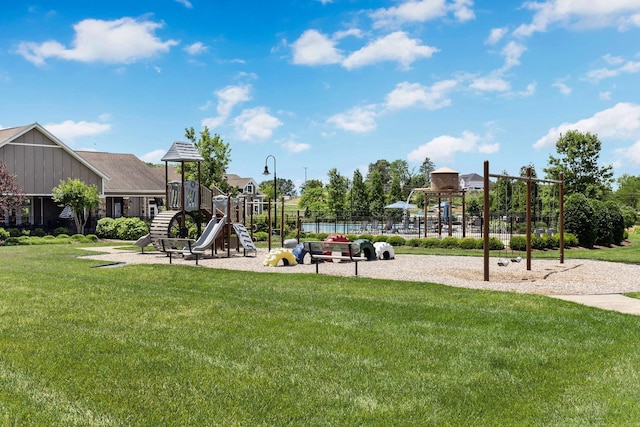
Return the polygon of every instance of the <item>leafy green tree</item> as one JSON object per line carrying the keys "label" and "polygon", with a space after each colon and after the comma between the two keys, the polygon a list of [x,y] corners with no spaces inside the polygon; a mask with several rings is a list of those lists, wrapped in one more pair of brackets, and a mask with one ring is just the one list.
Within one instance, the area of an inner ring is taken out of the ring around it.
{"label": "leafy green tree", "polygon": [[559,179],[560,172],[564,172],[564,187],[567,194],[581,193],[588,198],[593,198],[601,200],[611,191],[611,185],[613,178],[613,169],[612,165],[604,166],[599,166],[599,158],[602,144],[597,136],[588,132],[583,133],[576,130],[572,130],[560,136],[556,144],[556,150],[559,157],[549,156],[548,168],[544,169],[549,179]]}
{"label": "leafy green tree", "polygon": [[[277,193],[278,199],[284,196],[292,197],[296,196],[295,186],[292,180],[288,179],[281,178],[277,178],[276,181],[277,189]],[[272,199],[274,194],[273,189],[273,180],[265,180],[260,182],[258,186],[261,192],[263,193]]]}
{"label": "leafy green tree", "polygon": [[69,206],[72,210],[74,214],[74,220],[77,232],[83,234],[90,209],[97,207],[99,203],[99,193],[96,185],[88,185],[78,179],[70,178],[60,182],[60,184],[52,189],[52,199],[60,206]]}
{"label": "leafy green tree", "polygon": [[426,157],[420,167],[419,171],[426,179],[426,183],[430,183],[431,178],[431,174],[436,168],[436,166],[434,162],[428,157]]}
{"label": "leafy green tree", "polygon": [[564,214],[565,231],[574,234],[577,238],[580,245],[587,248],[592,248],[596,241],[597,235],[597,220],[592,205],[587,197],[579,193],[575,193],[567,196],[565,201]]}
{"label": "leafy green tree", "polygon": [[329,181],[326,187],[327,195],[327,203],[329,211],[337,216],[343,216],[347,210],[346,207],[346,197],[349,184],[349,180],[341,175],[339,173],[335,167],[328,172]]}
{"label": "leafy green tree", "polygon": [[614,193],[615,199],[621,203],[634,209],[639,208],[640,196],[640,177],[625,174],[617,179],[617,189]]}
{"label": "leafy green tree", "polygon": [[318,188],[323,188],[324,185],[321,180],[315,179],[311,179],[309,180],[308,180],[300,186],[300,195],[303,195],[306,191],[307,189],[311,188],[315,188],[320,187]]}
{"label": "leafy green tree", "polygon": [[313,215],[324,216],[329,212],[325,198],[325,193],[323,187],[313,186],[306,185],[308,186],[300,198],[298,203],[298,207],[305,210],[305,216],[309,217]]}
{"label": "leafy green tree", "polygon": [[381,175],[378,170],[372,170],[370,178],[369,194],[370,210],[370,214],[375,217],[382,217],[384,213],[385,199],[384,188]]}
{"label": "leafy green tree", "polygon": [[[231,190],[227,182],[223,177],[231,160],[231,150],[228,143],[224,143],[222,139],[218,134],[210,135],[209,128],[205,126],[197,138],[193,127],[185,129],[185,137],[191,141],[204,159],[200,166],[201,174],[201,184],[210,188],[214,185],[224,192],[228,192]],[[198,165],[194,162],[184,163],[185,175],[188,179],[198,180]]]}
{"label": "leafy green tree", "polygon": [[366,180],[371,183],[373,179],[373,173],[377,172],[381,181],[383,185],[383,188],[388,185],[391,181],[391,166],[390,162],[384,159],[380,159],[382,160],[378,160],[374,163],[369,164]]}
{"label": "leafy green tree", "polygon": [[[390,189],[388,193],[386,198],[387,204],[391,204],[397,201],[403,201],[405,200],[400,183],[400,176],[393,176]],[[403,215],[404,211],[403,209],[386,209],[386,214],[391,217],[395,219],[399,219]]]}
{"label": "leafy green tree", "polygon": [[350,200],[352,215],[358,217],[369,216],[369,202],[367,190],[363,177],[359,169],[356,169],[353,175],[352,184],[350,192]]}
{"label": "leafy green tree", "polygon": [[10,174],[3,162],[0,162],[0,213],[5,212],[9,212],[15,209],[19,209],[23,204],[25,197],[24,190],[18,185],[17,176]]}

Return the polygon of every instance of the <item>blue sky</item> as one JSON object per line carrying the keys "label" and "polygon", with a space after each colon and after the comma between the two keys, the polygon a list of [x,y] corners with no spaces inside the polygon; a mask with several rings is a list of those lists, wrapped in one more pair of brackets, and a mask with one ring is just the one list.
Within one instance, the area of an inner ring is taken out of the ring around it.
{"label": "blue sky", "polygon": [[281,0],[277,1],[149,0],[95,2],[65,1],[7,2],[0,17],[0,127],[13,127],[39,122],[71,148],[134,154],[144,160],[157,162],[174,141],[184,140],[184,127],[202,128],[206,125],[230,144],[232,161],[227,172],[262,181],[266,156],[276,156],[278,176],[301,184],[305,177],[325,180],[331,167],[350,179],[356,167],[366,174],[368,164],[380,159],[407,161],[416,171],[427,156],[439,167],[450,167],[462,173],[482,173],[483,161],[490,160],[492,172],[517,174],[520,167],[532,163],[541,176],[560,133],[572,128],[597,134],[602,142],[601,163],[614,165],[616,175],[640,173],[640,0],[554,0],[531,2],[452,0]]}

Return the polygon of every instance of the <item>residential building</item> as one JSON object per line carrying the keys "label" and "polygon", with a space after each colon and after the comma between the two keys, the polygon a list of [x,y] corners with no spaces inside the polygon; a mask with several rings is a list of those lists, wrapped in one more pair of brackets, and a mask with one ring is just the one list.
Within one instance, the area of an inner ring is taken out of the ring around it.
{"label": "residential building", "polygon": [[484,179],[482,176],[475,173],[469,174],[463,174],[459,176],[459,186],[460,190],[466,190],[464,191],[475,190],[483,190],[484,186]]}

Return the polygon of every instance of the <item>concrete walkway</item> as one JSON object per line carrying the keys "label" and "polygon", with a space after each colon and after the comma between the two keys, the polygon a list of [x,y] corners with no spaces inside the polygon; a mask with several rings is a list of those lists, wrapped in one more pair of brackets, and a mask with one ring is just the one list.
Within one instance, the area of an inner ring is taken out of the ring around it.
{"label": "concrete walkway", "polygon": [[548,295],[552,297],[606,310],[615,311],[629,314],[640,315],[640,299],[632,298],[619,294],[604,294],[600,295]]}

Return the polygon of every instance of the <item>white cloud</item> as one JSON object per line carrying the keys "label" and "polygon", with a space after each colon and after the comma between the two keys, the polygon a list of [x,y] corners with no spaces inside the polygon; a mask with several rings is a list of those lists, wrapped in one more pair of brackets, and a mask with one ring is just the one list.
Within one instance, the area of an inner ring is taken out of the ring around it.
{"label": "white cloud", "polygon": [[320,65],[341,63],[343,57],[340,51],[335,46],[335,41],[331,40],[325,35],[316,30],[307,30],[292,44],[293,52],[293,63],[301,65]]}
{"label": "white cloud", "polygon": [[520,64],[520,58],[525,51],[527,50],[525,46],[517,42],[511,41],[504,47],[501,53],[505,58],[505,62],[501,70],[502,71],[506,71]]}
{"label": "white cloud", "polygon": [[[218,99],[217,110],[219,116],[202,119],[202,125],[207,126],[211,128],[215,128],[225,123],[230,115],[234,107],[239,104],[247,101],[251,99],[250,93],[252,88],[251,85],[229,85],[215,92]],[[208,108],[211,102],[208,102],[205,107]]]}
{"label": "white cloud", "polygon": [[389,27],[397,27],[409,23],[422,23],[444,17],[451,11],[457,21],[463,22],[476,18],[472,8],[473,4],[473,0],[455,0],[449,4],[444,0],[409,0],[401,3],[400,5],[387,8],[381,8],[370,13],[373,23],[374,28]]}
{"label": "white cloud", "polygon": [[311,147],[311,145],[306,143],[300,143],[293,141],[288,141],[282,144],[282,145],[288,153],[298,153],[309,150]]}
{"label": "white cloud", "polygon": [[615,62],[617,63],[609,62],[613,65],[620,65],[619,67],[611,68],[602,68],[594,70],[588,72],[586,78],[591,81],[598,82],[606,78],[616,77],[622,74],[634,74],[640,72],[640,61],[628,61],[624,62]]}
{"label": "white cloud", "polygon": [[364,47],[348,56],[342,63],[345,68],[351,69],[360,67],[383,61],[396,61],[404,68],[408,68],[413,62],[421,58],[427,58],[432,56],[439,49],[421,44],[420,40],[414,39],[410,39],[405,32],[398,31],[373,41]]}
{"label": "white cloud", "polygon": [[199,42],[199,41],[185,47],[184,50],[185,51],[190,55],[198,55],[203,53],[207,51],[208,47],[201,42]]}
{"label": "white cloud", "polygon": [[551,85],[556,88],[560,91],[560,93],[567,96],[571,94],[572,93],[572,89],[565,83],[565,79],[558,79]]}
{"label": "white cloud", "polygon": [[525,1],[524,7],[535,12],[531,23],[519,26],[513,33],[518,36],[529,36],[536,32],[546,32],[551,24],[558,24],[564,26],[579,28],[592,28],[613,27],[624,30],[631,26],[640,26],[640,3],[636,0],[593,0],[589,1],[569,0],[548,0],[544,2]]}
{"label": "white cloud", "polygon": [[396,85],[395,89],[386,95],[386,107],[390,109],[398,109],[409,108],[415,106],[423,107],[432,110],[442,108],[451,104],[451,99],[446,95],[457,86],[457,80],[445,80],[434,83],[431,87],[427,87],[417,83],[402,82]]}
{"label": "white cloud", "polygon": [[495,152],[498,148],[497,144],[485,145],[480,144],[481,137],[469,131],[464,131],[461,137],[455,137],[447,135],[439,136],[411,151],[407,156],[408,162],[420,163],[427,157],[436,162],[448,162],[452,161],[456,153],[478,152],[482,149],[484,153],[491,152]]}
{"label": "white cloud", "polygon": [[72,43],[72,48],[67,48],[59,42],[51,40],[42,43],[28,42],[24,41],[19,44],[17,52],[29,61],[36,65],[44,65],[47,58],[57,58],[67,60],[83,62],[132,63],[142,59],[152,57],[158,54],[167,52],[173,46],[179,43],[174,40],[162,41],[154,35],[155,31],[163,26],[163,24],[144,20],[138,21],[132,18],[125,17],[120,19],[109,21],[90,19],[83,20],[74,25],[75,37]]}
{"label": "white cloud", "polygon": [[612,93],[609,91],[599,92],[599,99],[602,100],[611,100],[612,96]]}
{"label": "white cloud", "polygon": [[166,153],[166,150],[161,149],[157,149],[147,153],[139,157],[142,161],[157,164],[161,163],[162,156],[163,158]]}
{"label": "white cloud", "polygon": [[194,7],[193,6],[192,3],[188,0],[176,0],[176,2],[181,4],[185,6],[185,7],[190,9]]}
{"label": "white cloud", "polygon": [[501,78],[488,76],[489,77],[481,77],[473,79],[472,83],[470,84],[470,88],[480,92],[505,92],[510,90],[510,83]]}
{"label": "white cloud", "polygon": [[539,149],[554,146],[561,133],[565,133],[569,130],[577,130],[581,132],[589,132],[598,135],[601,141],[608,138],[615,139],[636,139],[640,138],[640,105],[631,103],[618,103],[614,107],[595,113],[592,117],[580,120],[574,123],[564,123],[554,128],[550,129],[547,134],[535,142],[534,148]]}
{"label": "white cloud", "polygon": [[44,125],[47,130],[64,142],[68,141],[72,141],[79,138],[101,134],[107,132],[111,129],[111,125],[104,123],[82,121],[76,122],[71,120],[67,120],[61,123],[52,123]]}
{"label": "white cloud", "polygon": [[346,112],[332,116],[327,119],[327,122],[333,124],[340,129],[356,133],[365,133],[373,130],[377,127],[376,120],[377,114],[375,105],[369,105],[364,107],[355,107]]}
{"label": "white cloud", "polygon": [[619,157],[624,159],[633,165],[636,166],[640,165],[640,140],[635,142],[635,143],[628,147],[616,150],[614,151]]}
{"label": "white cloud", "polygon": [[265,107],[255,107],[255,108],[243,110],[240,115],[234,119],[234,124],[238,139],[245,141],[249,141],[264,140],[270,138],[275,130],[283,124],[279,119],[269,114]]}
{"label": "white cloud", "polygon": [[498,43],[506,35],[508,31],[508,27],[502,27],[498,28],[494,28],[491,30],[489,35],[485,41],[486,44],[490,45],[494,45]]}

